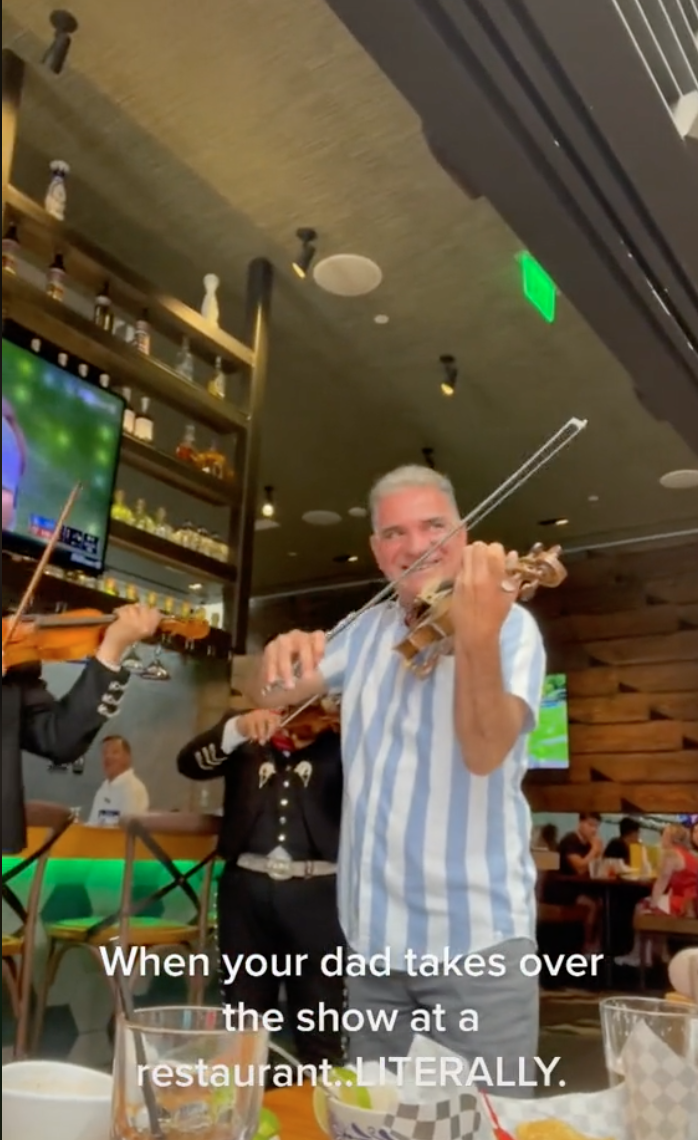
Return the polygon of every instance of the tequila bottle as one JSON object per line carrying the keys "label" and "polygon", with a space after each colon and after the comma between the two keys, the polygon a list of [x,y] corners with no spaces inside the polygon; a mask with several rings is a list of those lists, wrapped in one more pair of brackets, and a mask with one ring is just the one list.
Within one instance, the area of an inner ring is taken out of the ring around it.
{"label": "tequila bottle", "polygon": [[102,290],[99,295],[95,298],[94,309],[94,323],[108,333],[112,331],[113,323],[113,313],[112,304],[109,291],[109,283],[105,282]]}
{"label": "tequila bottle", "polygon": [[57,253],[47,273],[46,284],[46,293],[52,299],[58,301],[63,301],[65,292],[65,284],[66,274],[63,257],[60,253]]}
{"label": "tequila bottle", "polygon": [[175,371],[183,378],[191,382],[194,382],[194,358],[191,351],[189,338],[184,335],[175,362]]}
{"label": "tequila bottle", "polygon": [[133,524],[136,528],[141,529],[150,533],[154,533],[155,529],[155,522],[147,513],[145,500],[141,498],[136,501]]}
{"label": "tequila bottle", "polygon": [[156,512],[155,519],[155,535],[169,541],[172,541],[173,535],[173,528],[167,521],[166,512],[165,508],[159,507]]}
{"label": "tequila bottle", "polygon": [[176,449],[175,454],[178,459],[184,462],[196,462],[197,456],[197,452],[195,438],[195,426],[192,424],[187,424],[183,437]]}
{"label": "tequila bottle", "polygon": [[122,387],[121,393],[125,401],[122,424],[124,432],[130,435],[134,435],[135,423],[135,414],[132,403],[132,395],[130,387]]}
{"label": "tequila bottle", "polygon": [[134,344],[138,351],[145,355],[150,355],[151,347],[151,332],[148,309],[144,309],[136,324],[134,339]]}
{"label": "tequila bottle", "polygon": [[152,443],[154,438],[154,422],[149,412],[149,407],[150,401],[148,397],[142,397],[140,403],[140,410],[136,416],[134,422],[134,434],[137,439],[147,443]]}
{"label": "tequila bottle", "polygon": [[221,399],[225,399],[226,395],[226,377],[222,365],[222,359],[220,356],[215,359],[215,371],[207,386],[208,392],[215,397]]}
{"label": "tequila bottle", "polygon": [[199,455],[198,464],[201,470],[205,473],[219,479],[224,479],[227,465],[226,458],[220,450],[215,440],[213,440],[209,448]]}
{"label": "tequila bottle", "polygon": [[116,490],[111,509],[111,517],[133,526],[134,517],[133,512],[127,505],[125,501],[125,492],[122,490]]}

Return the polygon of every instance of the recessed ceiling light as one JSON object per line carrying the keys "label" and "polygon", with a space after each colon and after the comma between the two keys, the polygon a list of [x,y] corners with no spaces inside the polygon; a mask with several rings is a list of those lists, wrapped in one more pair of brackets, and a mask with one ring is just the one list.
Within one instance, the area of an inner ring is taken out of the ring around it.
{"label": "recessed ceiling light", "polygon": [[200,591],[204,588],[203,587],[201,583],[193,583],[188,587],[192,591]]}
{"label": "recessed ceiling light", "polygon": [[323,259],[316,264],[313,273],[314,282],[324,290],[334,295],[344,297],[364,296],[374,291],[382,282],[382,271],[376,263],[366,257],[350,254],[340,254]]}
{"label": "recessed ceiling light", "polygon": [[373,319],[375,324],[380,325],[386,325],[390,322],[390,317],[386,314],[377,314]]}
{"label": "recessed ceiling light", "polygon": [[367,508],[359,506],[349,508],[348,513],[351,517],[358,518],[365,518],[368,513]]}
{"label": "recessed ceiling light", "polygon": [[289,557],[297,557],[297,552],[293,551],[289,551],[288,554]]}
{"label": "recessed ceiling light", "polygon": [[335,556],[333,560],[337,563],[342,563],[342,564],[358,562],[358,555],[342,554],[341,555]]}
{"label": "recessed ceiling light", "polygon": [[255,531],[262,531],[279,528],[280,524],[277,521],[271,518],[260,518],[255,521]]}
{"label": "recessed ceiling light", "polygon": [[592,503],[595,503],[599,501],[599,496],[596,494],[590,494],[588,497],[588,501]]}
{"label": "recessed ceiling light", "polygon": [[568,525],[570,520],[568,518],[556,517],[540,520],[539,520],[537,525],[542,527],[559,526],[564,526]]}
{"label": "recessed ceiling light", "polygon": [[302,515],[303,521],[310,525],[319,526],[330,526],[335,525],[341,522],[341,516],[336,512],[325,510],[310,510]]}
{"label": "recessed ceiling light", "polygon": [[348,559],[349,564],[350,563],[354,563],[358,562],[359,559],[357,555],[351,555]]}
{"label": "recessed ceiling light", "polygon": [[698,469],[683,469],[669,472],[662,476],[659,481],[662,486],[667,489],[677,490],[690,489],[698,487]]}

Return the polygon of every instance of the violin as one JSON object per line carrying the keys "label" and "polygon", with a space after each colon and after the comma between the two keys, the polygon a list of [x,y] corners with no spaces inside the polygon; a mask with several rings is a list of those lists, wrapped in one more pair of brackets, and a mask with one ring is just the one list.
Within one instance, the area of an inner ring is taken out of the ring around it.
{"label": "violin", "polygon": [[[440,657],[452,652],[454,630],[450,613],[451,600],[453,595],[453,582],[442,582],[436,586],[422,591],[414,601],[406,617],[409,633],[395,648],[404,658],[410,671],[421,677],[428,676],[434,669]],[[541,543],[534,545],[526,556],[508,555],[505,567],[507,577],[502,585],[524,603],[530,601],[539,588],[556,588],[567,578],[567,571],[560,561],[561,547],[557,545],[546,550]]]}
{"label": "violin", "polygon": [[[94,656],[99,648],[106,628],[116,620],[116,614],[104,614],[97,610],[85,609],[50,615],[26,615],[16,622],[16,614],[2,620],[2,643],[5,669],[35,663],[75,661]],[[163,634],[182,637],[189,641],[201,640],[208,636],[210,628],[207,621],[195,618],[184,620],[164,616],[159,629]]]}
{"label": "violin", "polygon": [[284,710],[282,714],[282,726],[272,737],[272,743],[284,749],[295,751],[305,748],[312,744],[319,735],[326,731],[340,732],[340,706],[334,699],[327,697],[314,701],[306,706],[285,725],[283,721],[290,715],[290,710]]}

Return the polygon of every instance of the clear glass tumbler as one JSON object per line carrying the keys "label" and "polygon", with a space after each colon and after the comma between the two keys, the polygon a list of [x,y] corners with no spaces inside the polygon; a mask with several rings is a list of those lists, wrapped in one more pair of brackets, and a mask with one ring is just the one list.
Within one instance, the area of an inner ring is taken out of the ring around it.
{"label": "clear glass tumbler", "polygon": [[600,1012],[606,1065],[610,1086],[616,1086],[624,1081],[623,1062],[622,1054],[627,1041],[638,1024],[643,1023],[678,1056],[694,1065],[698,1065],[698,1007],[690,1004],[642,996],[604,998],[600,1004]]}
{"label": "clear glass tumbler", "polygon": [[258,1129],[263,1100],[270,1039],[266,1029],[228,1026],[221,1009],[201,1007],[140,1008],[128,1019],[122,1015],[117,1023],[112,1111],[111,1140],[220,1140],[252,1140]]}

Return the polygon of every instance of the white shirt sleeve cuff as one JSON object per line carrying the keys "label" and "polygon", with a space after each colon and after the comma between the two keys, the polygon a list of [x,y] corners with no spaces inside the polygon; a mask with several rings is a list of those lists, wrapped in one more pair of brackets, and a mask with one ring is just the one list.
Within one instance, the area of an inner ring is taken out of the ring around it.
{"label": "white shirt sleeve cuff", "polygon": [[238,731],[237,725],[238,717],[233,717],[226,724],[223,731],[221,743],[221,751],[227,755],[231,754],[236,749],[247,741],[246,737]]}

